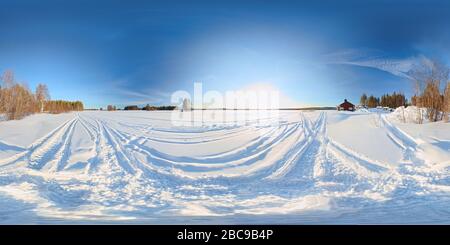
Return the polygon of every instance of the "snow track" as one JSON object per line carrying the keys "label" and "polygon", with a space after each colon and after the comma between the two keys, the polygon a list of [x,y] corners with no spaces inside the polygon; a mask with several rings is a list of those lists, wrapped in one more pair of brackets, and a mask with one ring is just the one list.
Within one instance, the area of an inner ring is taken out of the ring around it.
{"label": "snow track", "polygon": [[[429,222],[448,221],[450,209],[440,204],[450,199],[450,167],[442,162],[431,168],[424,157],[424,152],[432,146],[412,137],[389,121],[384,115],[380,116],[380,127],[396,149],[404,153],[397,163],[375,159],[344,144],[328,135],[328,125],[342,116],[336,112],[311,112],[290,111],[281,113],[278,117],[265,117],[260,120],[242,117],[240,124],[209,122],[203,122],[201,127],[176,127],[170,125],[170,113],[152,112],[89,112],[73,113],[72,117],[26,147],[12,147],[2,140],[0,147],[18,152],[0,160],[0,197],[10,200],[0,204],[5,210],[21,203],[24,210],[31,209],[35,217],[26,217],[33,222],[52,222],[56,220],[118,222],[122,220],[157,223],[167,220],[178,223],[188,216],[201,216],[217,222],[241,223],[245,220],[255,223],[269,221],[275,216],[290,214],[293,223],[311,222],[370,223],[384,222],[378,217],[393,216],[387,209],[400,212],[419,199],[423,205],[414,212],[426,212]],[[412,213],[405,220],[421,221]],[[259,125],[264,120],[273,124]]]}

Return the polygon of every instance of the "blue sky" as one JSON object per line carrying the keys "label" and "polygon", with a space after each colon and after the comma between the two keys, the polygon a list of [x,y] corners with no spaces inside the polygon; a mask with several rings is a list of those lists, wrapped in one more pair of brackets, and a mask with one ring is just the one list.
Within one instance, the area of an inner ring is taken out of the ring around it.
{"label": "blue sky", "polygon": [[236,90],[256,84],[268,84],[279,89],[282,94],[301,105],[335,105],[345,98],[356,101],[362,92],[378,95],[399,90],[410,96],[413,88],[406,75],[411,65],[424,59],[437,59],[450,64],[450,1],[208,1],[94,1],[16,1],[1,0],[0,5],[0,72],[11,68],[16,74],[16,78],[32,87],[39,83],[48,84],[52,98],[84,101],[87,107],[103,107],[109,104],[169,104],[171,92],[182,89],[192,91],[194,82],[203,82],[204,90]]}

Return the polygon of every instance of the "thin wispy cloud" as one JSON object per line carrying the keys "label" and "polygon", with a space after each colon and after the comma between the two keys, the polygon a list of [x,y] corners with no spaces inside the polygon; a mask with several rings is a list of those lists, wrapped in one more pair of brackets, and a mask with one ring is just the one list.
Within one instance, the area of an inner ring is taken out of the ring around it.
{"label": "thin wispy cloud", "polygon": [[403,78],[412,79],[411,74],[415,68],[421,65],[425,65],[429,66],[432,64],[431,60],[423,55],[420,55],[403,58],[389,58],[380,51],[372,50],[368,50],[348,49],[350,50],[337,51],[337,52],[324,55],[322,59],[325,64],[332,64],[351,65],[372,68],[387,72],[393,75]]}

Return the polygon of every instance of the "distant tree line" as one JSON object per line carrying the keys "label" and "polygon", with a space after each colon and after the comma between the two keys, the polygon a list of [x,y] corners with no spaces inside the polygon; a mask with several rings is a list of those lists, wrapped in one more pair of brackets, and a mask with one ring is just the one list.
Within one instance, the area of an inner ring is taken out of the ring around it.
{"label": "distant tree line", "polygon": [[364,93],[360,98],[360,105],[370,108],[374,108],[378,106],[393,108],[396,108],[402,106],[407,106],[408,103],[406,98],[404,94],[395,92],[391,94],[385,94],[381,96],[381,98],[370,95],[369,97]]}
{"label": "distant tree line", "polygon": [[372,95],[368,96],[364,93],[360,98],[360,105],[365,107],[372,108],[377,107],[380,103],[380,99]]}
{"label": "distant tree line", "polygon": [[384,107],[394,108],[394,109],[399,107],[402,106],[407,106],[408,104],[408,102],[404,94],[402,93],[398,93],[394,92],[393,94],[388,94],[382,95],[380,101],[380,105]]}
{"label": "distant tree line", "polygon": [[175,110],[176,108],[176,106],[148,106],[148,105],[142,109],[145,110],[150,110],[148,111],[157,110]]}
{"label": "distant tree line", "polygon": [[177,107],[175,106],[152,106],[148,104],[147,105],[141,108],[136,105],[129,105],[124,107],[124,110],[144,110],[148,111],[163,110],[173,110]]}
{"label": "distant tree line", "polygon": [[20,119],[30,114],[43,112],[58,113],[76,110],[83,110],[83,104],[79,101],[73,102],[60,100],[54,101],[50,100],[48,88],[45,84],[38,84],[34,93],[23,83],[16,82],[13,71],[5,71],[3,75],[0,76],[0,114],[4,114],[7,120],[11,120]]}
{"label": "distant tree line", "polygon": [[50,100],[45,102],[44,107],[44,111],[55,114],[67,112],[72,111],[80,111],[84,110],[83,102],[79,101],[74,101],[54,100]]}
{"label": "distant tree line", "polygon": [[130,106],[126,106],[125,105],[124,110],[140,110],[140,108],[136,105],[128,105]]}

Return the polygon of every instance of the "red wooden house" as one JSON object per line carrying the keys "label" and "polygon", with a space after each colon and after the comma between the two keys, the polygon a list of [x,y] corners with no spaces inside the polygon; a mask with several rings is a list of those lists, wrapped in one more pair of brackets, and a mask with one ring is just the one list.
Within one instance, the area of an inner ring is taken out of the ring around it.
{"label": "red wooden house", "polygon": [[344,99],[344,103],[341,104],[337,107],[338,111],[354,111],[355,109],[355,105],[354,105],[346,100],[347,99]]}

